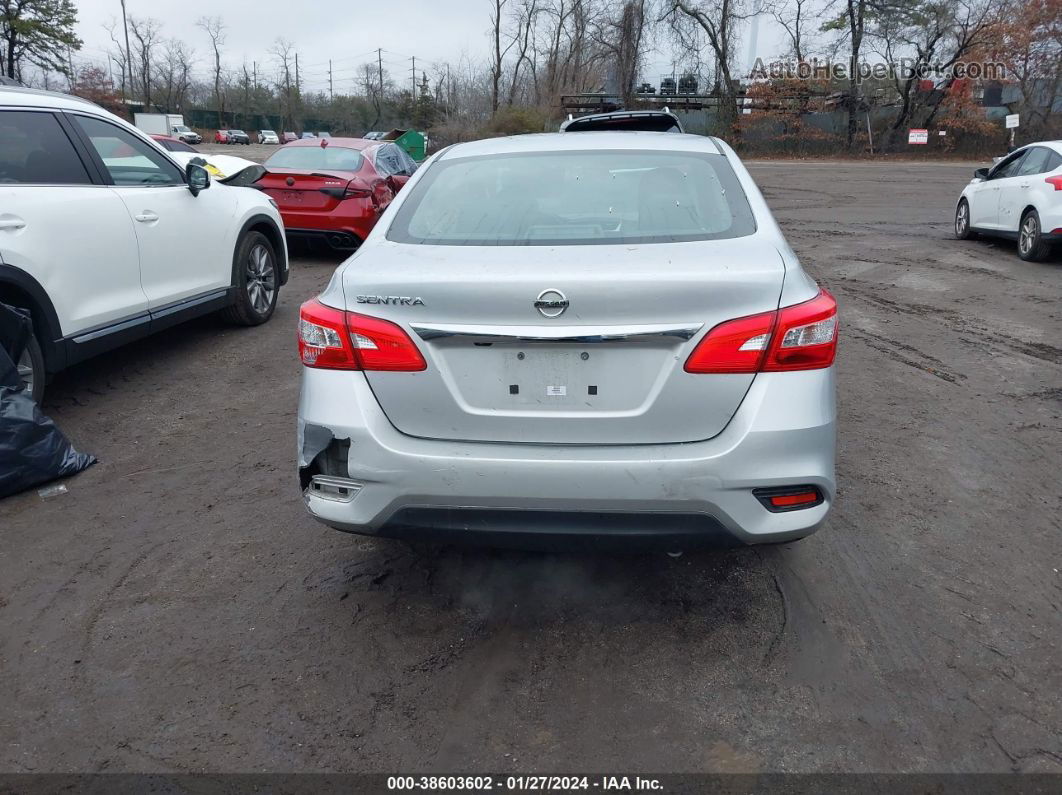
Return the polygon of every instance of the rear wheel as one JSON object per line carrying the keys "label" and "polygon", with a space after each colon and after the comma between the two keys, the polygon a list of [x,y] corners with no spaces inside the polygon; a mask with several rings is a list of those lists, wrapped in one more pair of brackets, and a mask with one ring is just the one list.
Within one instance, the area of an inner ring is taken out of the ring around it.
{"label": "rear wheel", "polygon": [[236,293],[234,304],[225,311],[226,320],[240,325],[253,326],[266,322],[274,312],[278,296],[279,272],[274,248],[266,236],[259,232],[251,231],[240,240],[235,256],[233,284]]}
{"label": "rear wheel", "polygon": [[35,335],[31,335],[16,365],[19,376],[23,383],[26,390],[38,404],[42,401],[45,386],[46,376],[43,353]]}
{"label": "rear wheel", "polygon": [[970,209],[967,201],[964,197],[957,205],[955,218],[954,229],[956,238],[962,240],[969,239],[975,236],[970,227]]}
{"label": "rear wheel", "polygon": [[1018,252],[1021,260],[1037,262],[1045,260],[1051,254],[1051,246],[1043,238],[1039,216],[1036,210],[1030,210],[1022,219],[1019,229]]}

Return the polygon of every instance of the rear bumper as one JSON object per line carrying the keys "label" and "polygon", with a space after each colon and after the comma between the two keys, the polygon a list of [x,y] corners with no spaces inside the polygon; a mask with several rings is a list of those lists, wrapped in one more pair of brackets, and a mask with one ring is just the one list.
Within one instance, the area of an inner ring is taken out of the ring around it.
{"label": "rear bumper", "polygon": [[[312,516],[333,528],[372,535],[448,538],[456,534],[504,542],[518,535],[537,537],[611,537],[624,543],[655,540],[668,544],[727,539],[743,543],[779,542],[803,537],[815,531],[825,520],[835,496],[835,414],[833,369],[759,375],[727,428],[712,440],[684,444],[595,446],[475,443],[419,439],[402,434],[388,422],[362,373],[304,369],[298,423],[300,477],[305,487],[315,473],[349,478],[360,490],[345,502],[303,491]],[[758,487],[813,485],[825,496],[823,502],[809,509],[770,513],[751,492]]]}

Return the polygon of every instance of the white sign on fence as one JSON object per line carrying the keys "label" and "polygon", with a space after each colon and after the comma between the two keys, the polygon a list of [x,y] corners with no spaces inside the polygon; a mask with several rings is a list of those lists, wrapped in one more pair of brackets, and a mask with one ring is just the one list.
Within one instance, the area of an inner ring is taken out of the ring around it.
{"label": "white sign on fence", "polygon": [[928,129],[919,129],[911,128],[909,131],[909,135],[908,144],[928,144]]}
{"label": "white sign on fence", "polygon": [[1010,114],[1005,117],[1005,128],[1010,129],[1019,127],[1019,114]]}

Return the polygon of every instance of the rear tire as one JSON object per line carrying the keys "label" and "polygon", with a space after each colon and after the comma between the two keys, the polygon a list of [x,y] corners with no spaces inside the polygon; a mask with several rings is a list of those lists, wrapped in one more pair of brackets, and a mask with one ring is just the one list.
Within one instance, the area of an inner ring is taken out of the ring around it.
{"label": "rear tire", "polygon": [[1031,210],[1023,216],[1019,227],[1018,250],[1019,257],[1024,261],[1039,262],[1046,260],[1051,252],[1051,245],[1043,239],[1039,216],[1036,210]]}
{"label": "rear tire", "polygon": [[976,233],[971,231],[970,220],[970,211],[968,201],[964,198],[959,201],[957,206],[954,224],[954,229],[955,237],[960,240],[970,239],[976,237]]}
{"label": "rear tire", "polygon": [[259,232],[252,231],[245,234],[238,244],[234,255],[233,274],[233,286],[235,290],[235,302],[222,313],[227,321],[238,325],[251,326],[259,325],[269,320],[275,309],[279,291],[279,270],[273,245],[266,236]]}
{"label": "rear tire", "polygon": [[46,380],[46,373],[43,352],[35,335],[32,333],[16,365],[19,375],[34,401],[40,404],[43,398]]}

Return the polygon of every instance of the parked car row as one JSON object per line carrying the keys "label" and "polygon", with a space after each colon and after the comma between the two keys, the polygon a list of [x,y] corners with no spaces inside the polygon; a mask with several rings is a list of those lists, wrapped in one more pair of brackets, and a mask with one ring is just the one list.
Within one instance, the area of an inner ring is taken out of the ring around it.
{"label": "parked car row", "polygon": [[242,130],[238,129],[226,129],[224,130],[216,130],[215,135],[214,142],[224,144],[239,144],[248,145],[251,143],[250,136]]}
{"label": "parked car row", "polygon": [[38,400],[49,375],[103,351],[199,315],[220,311],[233,323],[250,326],[266,322],[273,314],[279,289],[288,279],[288,260],[283,221],[273,202],[262,191],[240,186],[239,173],[214,181],[205,162],[183,142],[160,135],[158,140],[86,100],[58,93],[0,86],[0,246],[0,301],[27,309],[32,315],[34,336],[18,364],[23,379]]}

